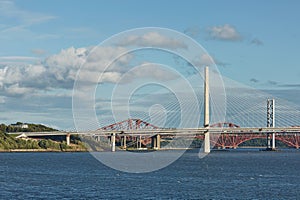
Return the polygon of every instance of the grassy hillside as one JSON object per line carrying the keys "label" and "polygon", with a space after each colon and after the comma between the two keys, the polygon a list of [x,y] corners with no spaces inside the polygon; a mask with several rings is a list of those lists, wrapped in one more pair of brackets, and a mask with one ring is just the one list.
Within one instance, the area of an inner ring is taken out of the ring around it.
{"label": "grassy hillside", "polygon": [[[39,132],[54,131],[58,131],[55,129],[51,128],[44,125],[38,124],[30,124],[26,123],[26,124],[28,127],[29,128],[24,128],[18,127],[11,125],[0,124],[0,131],[5,132]],[[23,124],[22,122],[18,122],[14,125],[19,125]]]}
{"label": "grassy hillside", "polygon": [[37,132],[54,131],[58,130],[39,124],[27,124],[26,122],[27,127],[25,128],[18,127],[18,125],[22,125],[24,123],[18,122],[14,125],[10,125],[0,124],[0,151],[6,151],[22,149],[26,149],[46,151],[82,151],[86,150],[84,145],[77,136],[71,136],[71,143],[72,143],[69,147],[64,140],[64,138],[50,137],[41,138],[33,139],[27,138],[29,139],[19,139],[14,137],[16,136],[5,134],[8,132],[12,133],[13,132]]}
{"label": "grassy hillside", "polygon": [[73,141],[74,143],[69,146],[67,145],[65,141],[56,141],[49,139],[28,139],[26,140],[22,139],[18,139],[1,131],[0,132],[0,151],[20,150],[25,149],[47,151],[85,151],[86,149],[83,143],[77,139]]}

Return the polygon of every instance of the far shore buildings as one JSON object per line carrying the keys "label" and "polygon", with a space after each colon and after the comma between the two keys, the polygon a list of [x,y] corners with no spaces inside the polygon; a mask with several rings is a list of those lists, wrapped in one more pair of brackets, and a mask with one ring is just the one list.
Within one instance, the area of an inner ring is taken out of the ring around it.
{"label": "far shore buildings", "polygon": [[21,123],[18,123],[14,124],[9,125],[15,128],[19,128],[26,129],[28,128],[28,124]]}

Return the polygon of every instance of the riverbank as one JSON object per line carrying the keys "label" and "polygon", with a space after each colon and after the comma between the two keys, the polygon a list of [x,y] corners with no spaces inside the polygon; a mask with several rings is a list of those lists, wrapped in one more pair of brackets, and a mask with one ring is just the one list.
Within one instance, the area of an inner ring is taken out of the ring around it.
{"label": "riverbank", "polygon": [[8,153],[12,152],[10,153],[19,152],[89,152],[85,149],[66,149],[62,150],[54,149],[0,149],[0,153]]}
{"label": "riverbank", "polygon": [[62,140],[53,140],[53,138],[27,138],[23,139],[14,137],[14,136],[3,133],[0,130],[0,152],[84,152],[88,151],[84,143],[79,140],[79,138],[73,137],[71,139],[72,144],[68,145],[67,144],[63,139],[59,138],[57,138]]}

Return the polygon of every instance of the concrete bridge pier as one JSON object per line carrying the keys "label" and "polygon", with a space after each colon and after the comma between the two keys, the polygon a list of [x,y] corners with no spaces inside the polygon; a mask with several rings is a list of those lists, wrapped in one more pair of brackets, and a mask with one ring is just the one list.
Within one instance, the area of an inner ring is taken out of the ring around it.
{"label": "concrete bridge pier", "polygon": [[116,139],[116,135],[117,134],[113,133],[111,135],[111,151],[114,152],[115,152],[115,145]]}
{"label": "concrete bridge pier", "polygon": [[267,135],[267,149],[271,149],[271,138],[269,132]]}
{"label": "concrete bridge pier", "polygon": [[142,148],[142,136],[140,135],[136,137],[136,147],[137,149]]}
{"label": "concrete bridge pier", "polygon": [[66,142],[69,147],[70,144],[70,138],[71,134],[67,134],[66,137]]}
{"label": "concrete bridge pier", "polygon": [[138,141],[138,148],[141,148],[142,146],[142,136],[140,134]]}
{"label": "concrete bridge pier", "polygon": [[158,134],[156,135],[151,137],[151,148],[157,150],[161,149],[160,148],[160,144],[161,140],[160,134]]}
{"label": "concrete bridge pier", "polygon": [[124,150],[125,149],[127,148],[127,143],[126,145],[127,141],[126,142],[127,138],[125,135],[124,135],[121,140],[122,144],[121,144]]}
{"label": "concrete bridge pier", "polygon": [[136,147],[138,150],[139,146],[139,139],[140,138],[136,137]]}
{"label": "concrete bridge pier", "polygon": [[102,141],[101,140],[101,137],[98,135],[99,136],[95,136],[95,140],[98,142]]}
{"label": "concrete bridge pier", "polygon": [[272,149],[275,149],[276,147],[275,143],[276,145],[276,140],[275,136],[276,138],[275,133],[272,133]]}

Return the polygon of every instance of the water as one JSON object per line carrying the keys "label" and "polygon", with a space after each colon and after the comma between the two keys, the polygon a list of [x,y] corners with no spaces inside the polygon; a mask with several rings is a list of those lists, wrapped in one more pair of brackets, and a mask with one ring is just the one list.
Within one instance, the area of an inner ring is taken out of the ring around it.
{"label": "water", "polygon": [[224,151],[213,152],[202,159],[198,158],[197,152],[193,150],[185,153],[183,157],[168,167],[158,171],[144,174],[129,174],[113,170],[103,165],[92,157],[89,153],[0,153],[0,199],[300,199],[300,151],[265,152],[248,150],[223,152]]}

